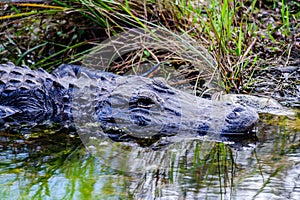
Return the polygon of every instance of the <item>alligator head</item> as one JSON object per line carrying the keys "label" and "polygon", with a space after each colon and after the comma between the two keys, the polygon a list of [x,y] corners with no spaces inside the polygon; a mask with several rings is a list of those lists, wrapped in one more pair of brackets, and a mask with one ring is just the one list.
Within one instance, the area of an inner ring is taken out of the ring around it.
{"label": "alligator head", "polygon": [[95,108],[97,120],[101,122],[103,130],[109,132],[117,132],[121,131],[134,137],[143,138],[151,137],[156,135],[167,136],[178,134],[204,135],[211,132],[225,135],[226,134],[240,135],[249,133],[259,118],[257,113],[249,108],[229,103],[213,101],[194,96],[174,88],[166,84],[161,78],[152,79],[136,76],[130,76],[126,77],[117,77],[115,81],[114,87],[109,90],[100,87],[102,91],[95,101]]}

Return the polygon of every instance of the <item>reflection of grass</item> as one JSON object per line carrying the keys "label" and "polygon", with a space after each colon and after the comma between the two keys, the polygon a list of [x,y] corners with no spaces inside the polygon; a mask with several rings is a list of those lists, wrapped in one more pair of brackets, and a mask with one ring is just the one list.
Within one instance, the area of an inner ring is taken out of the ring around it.
{"label": "reflection of grass", "polygon": [[[100,146],[103,155],[112,155],[115,159],[112,163],[90,156],[84,148],[80,148],[53,153],[54,150],[43,152],[43,158],[47,158],[47,154],[52,156],[52,159],[44,160],[35,154],[33,158],[38,162],[28,162],[23,165],[10,170],[1,171],[0,177],[6,177],[0,183],[2,188],[0,192],[1,197],[12,196],[12,192],[17,195],[18,191],[24,198],[34,197],[42,198],[46,195],[52,198],[60,198],[72,199],[76,198],[101,199],[118,197],[125,198],[133,198],[141,194],[151,197],[161,198],[175,191],[178,196],[187,197],[192,194],[205,196],[209,198],[216,195],[221,198],[238,197],[240,187],[250,193],[250,198],[255,196],[260,197],[261,193],[269,192],[269,187],[277,187],[275,180],[283,181],[287,175],[292,176],[289,172],[293,167],[293,159],[289,156],[299,154],[299,147],[297,150],[297,142],[299,138],[297,132],[291,133],[287,126],[280,125],[266,131],[267,138],[259,143],[255,151],[249,150],[247,155],[244,151],[234,150],[224,143],[205,141],[181,141],[163,150],[154,151],[144,148],[138,148],[131,145],[127,146],[122,143],[114,143],[113,147],[105,142]],[[132,162],[133,155],[143,160],[139,167],[145,171],[121,171],[127,168],[123,165],[132,166],[139,164]],[[51,146],[52,142],[44,138],[46,143],[41,146],[46,148],[46,144]],[[119,160],[119,168],[114,168],[113,164]],[[61,139],[56,138],[65,146]],[[36,136],[35,141],[41,141]],[[249,185],[249,190],[244,187]],[[27,165],[32,165],[29,169]],[[145,169],[150,166],[150,169]]]}
{"label": "reflection of grass", "polygon": [[[215,144],[208,154],[203,158],[201,158],[200,153],[198,147],[198,143],[195,149],[193,165],[192,164],[191,170],[198,173],[191,173],[196,182],[198,187],[203,188],[207,187],[209,185],[214,188],[219,188],[219,192],[221,196],[226,193],[227,188],[231,189],[233,186],[233,181],[234,173],[236,165],[233,157],[233,153],[231,148],[223,143],[215,143]],[[208,192],[208,187],[207,190]]]}
{"label": "reflection of grass", "polygon": [[[189,165],[190,161],[188,159],[189,155],[177,155],[175,159],[181,159],[180,163],[175,162],[172,166],[156,166],[159,168],[146,171],[129,172],[124,172],[119,169],[113,169],[109,166],[102,165],[97,159],[87,154],[84,148],[78,148],[73,151],[62,151],[56,154],[53,158],[34,170],[33,168],[29,171],[25,170],[19,171],[14,170],[10,171],[6,171],[6,174],[13,174],[17,175],[14,180],[10,180],[10,184],[19,183],[17,189],[15,189],[15,196],[19,192],[19,197],[41,199],[46,195],[52,198],[59,198],[72,199],[76,198],[85,199],[106,198],[121,197],[128,198],[138,194],[143,191],[150,195],[154,190],[157,196],[164,195],[161,190],[167,180],[162,177],[158,177],[156,170],[163,174],[165,173],[172,177],[177,177],[174,181],[186,182],[184,176],[189,176],[193,179],[188,180],[189,184],[194,185],[194,182],[202,188],[208,185],[214,185],[219,179],[220,188],[220,192],[228,186],[228,176],[222,176],[232,167],[228,161],[229,158],[226,158],[220,154],[228,153],[231,154],[230,149],[220,143],[214,144],[212,149],[206,149],[211,146],[200,142],[194,150],[195,154],[194,165]],[[2,185],[2,192],[0,192],[1,197],[11,196],[10,185]],[[145,157],[148,166],[153,164],[150,157]],[[160,157],[158,152],[152,152],[154,157]],[[117,149],[108,147],[108,150],[113,151]],[[155,186],[156,181],[163,183]],[[170,161],[165,157],[166,164]],[[131,151],[138,150],[134,147]],[[184,151],[190,151],[187,149],[181,149]],[[183,143],[184,146],[189,143]],[[197,170],[200,174],[195,173]],[[167,154],[171,152],[164,152]]]}
{"label": "reflection of grass", "polygon": [[[291,173],[297,165],[299,149],[295,149],[299,140],[298,128],[295,129],[294,123],[299,122],[299,118],[294,119],[290,119],[286,117],[278,116],[267,115],[263,115],[261,119],[266,127],[262,128],[259,132],[260,143],[256,151],[256,164],[248,169],[245,169],[244,173],[248,173],[248,178],[249,176],[251,182],[252,177],[256,177],[254,180],[257,185],[257,189],[255,193],[252,197],[252,199],[260,198],[262,194],[262,196],[273,193],[276,190],[286,190],[288,191],[292,189],[284,186],[286,183],[288,176],[291,180],[297,176]],[[281,187],[277,185],[279,182],[284,184]],[[259,171],[260,176],[257,177],[257,171]],[[281,197],[287,195],[283,192]],[[246,181],[244,176],[242,179]]]}
{"label": "reflection of grass", "polygon": [[295,131],[299,131],[300,125],[300,120],[299,111],[295,110],[296,115],[292,117],[282,116],[271,115],[265,114],[261,120],[265,123],[271,126],[274,125],[283,126],[290,127],[288,128]]}
{"label": "reflection of grass", "polygon": [[3,181],[1,184],[1,188],[0,197],[7,199],[18,199],[22,197],[25,198],[31,197],[37,199],[41,199],[45,196],[45,191],[50,190],[49,182],[58,169],[60,169],[67,158],[73,150],[74,146],[78,145],[78,138],[69,137],[69,135],[64,132],[49,130],[45,130],[41,131],[38,131],[30,135],[25,135],[29,138],[24,138],[24,134],[13,133],[15,134],[1,133],[1,138],[6,138],[1,143],[1,154],[7,156],[7,166],[1,165],[0,172],[0,176]]}

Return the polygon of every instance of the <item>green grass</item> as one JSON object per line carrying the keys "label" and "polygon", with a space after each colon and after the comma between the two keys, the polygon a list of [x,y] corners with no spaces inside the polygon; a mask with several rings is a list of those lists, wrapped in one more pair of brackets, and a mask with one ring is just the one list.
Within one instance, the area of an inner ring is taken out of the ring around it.
{"label": "green grass", "polygon": [[[257,1],[212,0],[208,3],[200,3],[196,1],[184,0],[171,1],[161,0],[144,1],[128,0],[55,0],[50,4],[8,4],[0,19],[3,23],[0,27],[1,33],[0,38],[1,46],[0,56],[1,62],[12,61],[19,65],[24,64],[51,70],[62,63],[79,63],[95,44],[100,43],[104,40],[132,28],[141,28],[146,30],[147,34],[155,35],[154,29],[162,30],[168,34],[181,39],[179,48],[172,47],[168,52],[164,48],[164,56],[156,55],[159,51],[153,51],[146,46],[140,49],[136,49],[130,56],[127,55],[126,61],[115,65],[123,67],[129,66],[138,67],[142,61],[170,63],[175,63],[173,54],[183,63],[199,68],[195,62],[191,62],[192,57],[199,54],[199,46],[206,48],[216,61],[216,66],[222,77],[222,86],[226,91],[243,92],[248,91],[248,85],[253,82],[252,78],[254,73],[264,62],[265,58],[261,58],[260,53],[265,53],[267,57],[275,57],[286,50],[291,31],[291,27],[298,28],[299,12],[292,11],[297,9],[298,3],[289,4],[283,0],[271,2],[267,1],[263,6]],[[257,19],[262,9],[266,9],[273,13],[273,17],[281,23],[266,24],[263,19]],[[191,57],[182,56],[182,51],[187,49]],[[279,30],[282,34],[282,39],[275,36]],[[278,6],[282,6],[279,12],[274,9]],[[268,51],[258,52],[261,48]],[[115,67],[118,71],[124,69]],[[142,52],[149,52],[148,56]],[[192,46],[198,44],[197,48]]]}
{"label": "green grass", "polygon": [[283,27],[283,33],[288,36],[290,34],[290,30],[288,29],[290,29],[289,16],[289,10],[288,5],[286,5],[284,0],[282,0],[281,15]]}

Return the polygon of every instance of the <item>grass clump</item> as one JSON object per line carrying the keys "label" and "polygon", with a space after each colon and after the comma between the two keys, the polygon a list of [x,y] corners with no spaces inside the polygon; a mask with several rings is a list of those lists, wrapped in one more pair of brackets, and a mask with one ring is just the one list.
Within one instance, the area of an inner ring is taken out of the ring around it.
{"label": "grass clump", "polygon": [[[299,31],[299,3],[295,2],[275,1],[253,1],[213,0],[208,3],[188,0],[169,1],[165,0],[140,1],[132,0],[108,0],[104,1],[96,0],[55,0],[47,4],[35,4],[31,3],[23,4],[1,4],[4,11],[0,19],[2,23],[0,27],[0,53],[1,63],[9,60],[19,64],[28,64],[34,67],[42,67],[50,70],[62,63],[75,63],[82,64],[85,55],[91,51],[98,44],[119,33],[137,28],[146,30],[145,35],[155,34],[155,30],[161,30],[169,35],[174,34],[182,38],[179,47],[175,45],[168,49],[167,43],[158,45],[162,50],[155,50],[151,47],[143,46],[125,54],[118,62],[111,63],[111,69],[122,71],[129,66],[137,67],[147,61],[151,63],[163,62],[176,69],[185,68],[187,76],[193,83],[195,88],[203,87],[202,80],[208,81],[202,76],[208,76],[198,73],[204,68],[196,63],[203,63],[200,55],[193,60],[194,55],[199,55],[198,49],[203,47],[209,51],[216,63],[207,66],[210,75],[214,76],[216,67],[222,76],[222,88],[229,92],[235,92],[239,93],[250,92],[255,72],[268,65],[281,63],[288,64],[295,62],[294,56],[291,52],[297,49],[297,28]],[[182,53],[183,50],[190,54],[189,58]]]}

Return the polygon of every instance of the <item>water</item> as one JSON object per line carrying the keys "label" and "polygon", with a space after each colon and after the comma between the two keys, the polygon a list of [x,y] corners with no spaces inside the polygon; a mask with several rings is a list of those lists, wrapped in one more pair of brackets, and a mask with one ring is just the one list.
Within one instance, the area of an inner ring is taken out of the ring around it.
{"label": "water", "polygon": [[54,133],[50,131],[39,136],[32,135],[28,139],[15,134],[1,133],[0,142],[0,199],[137,199],[252,199],[300,199],[300,118],[290,119],[282,117],[264,115],[258,125],[257,141],[249,140],[242,144],[186,139],[159,150],[154,151],[148,148],[139,148],[135,146],[118,143],[100,142],[103,148],[92,156],[91,151],[87,151],[79,139],[70,135],[66,135],[63,131]]}

